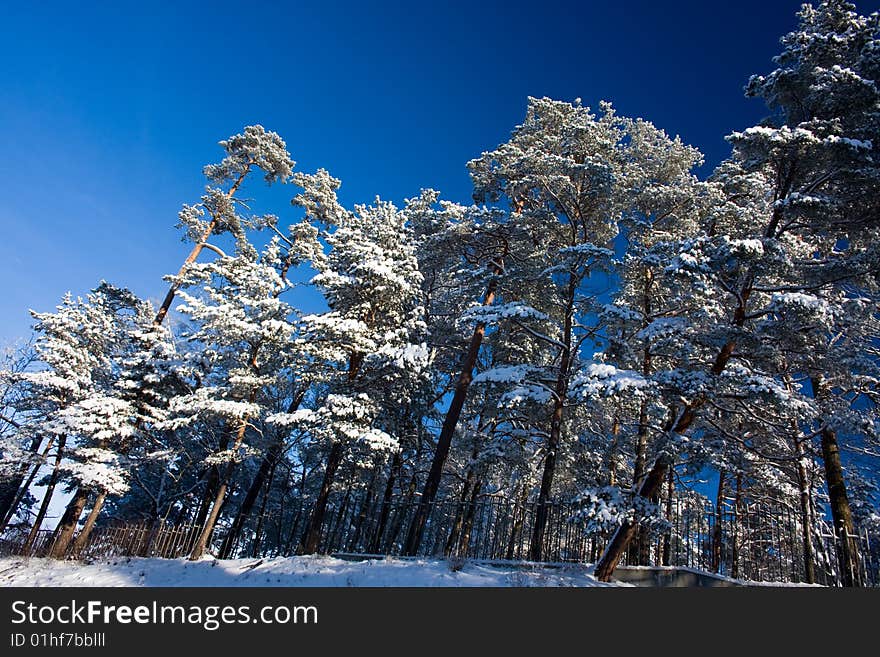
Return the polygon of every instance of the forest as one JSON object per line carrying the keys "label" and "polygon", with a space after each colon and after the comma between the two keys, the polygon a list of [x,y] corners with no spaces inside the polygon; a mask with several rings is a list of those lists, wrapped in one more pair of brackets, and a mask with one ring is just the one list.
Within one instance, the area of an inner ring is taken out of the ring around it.
{"label": "forest", "polygon": [[[767,107],[767,119],[728,134],[730,154],[710,175],[700,176],[701,152],[646,120],[619,115],[612,104],[528,97],[524,117],[507,141],[467,162],[474,198],[462,203],[426,186],[400,206],[377,197],[371,204],[345,207],[336,196],[342,182],[326,170],[300,172],[282,136],[255,124],[219,142],[218,162],[204,167],[205,189],[181,206],[177,226],[187,244],[159,307],[117,283],[100,281],[85,295],[66,294],[53,311],[33,311],[33,337],[0,362],[0,548],[18,553],[73,558],[139,530],[139,553],[181,557],[347,553],[595,563],[595,577],[607,582],[621,563],[688,565],[743,578],[773,562],[776,580],[880,586],[880,323],[880,15],[860,15],[847,1],[828,0],[802,9],[770,71],[749,78],[744,93]],[[291,207],[264,208],[243,194],[249,184],[290,186]]]}

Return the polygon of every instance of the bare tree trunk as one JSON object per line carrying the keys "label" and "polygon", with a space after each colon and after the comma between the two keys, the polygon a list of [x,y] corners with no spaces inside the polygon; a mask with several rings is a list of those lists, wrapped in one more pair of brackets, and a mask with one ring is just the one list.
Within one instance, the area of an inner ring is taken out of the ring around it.
{"label": "bare tree trunk", "polygon": [[66,440],[66,435],[62,435],[59,440],[57,448],[55,461],[51,475],[46,487],[41,504],[30,531],[22,550],[23,554],[28,554],[32,548],[41,526],[45,519],[58,480],[60,467],[63,457]]}
{"label": "bare tree trunk", "polygon": [[[666,503],[666,515],[667,519],[671,524],[673,509],[674,485],[674,471],[671,467],[668,469],[667,480]],[[662,560],[662,565],[667,566],[672,565],[671,560],[671,552],[672,530],[671,529],[665,533],[663,541]]]}
{"label": "bare tree trunk", "polygon": [[711,562],[712,572],[716,573],[720,572],[722,562],[723,518],[723,508],[725,492],[726,476],[726,470],[722,467],[719,471],[719,479],[716,498],[714,518],[714,523],[712,543],[712,560]]}
{"label": "bare tree trunk", "polygon": [[459,501],[456,507],[456,513],[452,528],[446,542],[444,553],[447,556],[452,555],[459,541],[460,534],[463,526],[464,520],[465,505],[469,497],[470,491],[474,478],[474,472],[472,468],[468,468],[467,475],[461,491]]}
{"label": "bare tree trunk", "polygon": [[63,515],[56,528],[53,539],[52,547],[50,551],[49,556],[53,558],[61,559],[65,557],[88,497],[88,490],[82,486],[80,486],[73,497],[68,504]]}
{"label": "bare tree trunk", "polygon": [[368,487],[366,496],[362,504],[357,516],[355,531],[348,545],[348,552],[356,551],[359,540],[363,534],[363,530],[376,493],[375,489],[378,481],[380,468],[378,464],[373,466],[369,486]]}
{"label": "bare tree trunk", "polygon": [[210,511],[201,528],[200,532],[189,557],[191,561],[195,561],[201,558],[207,549],[208,543],[212,534],[227,492],[229,479],[231,478],[233,468],[231,462],[227,467],[226,473],[217,487],[214,497],[209,506]]}
{"label": "bare tree trunk", "polygon": [[229,557],[232,549],[239,537],[244,526],[252,511],[270,471],[276,463],[282,449],[283,440],[279,440],[271,446],[264,456],[231,526],[224,539],[218,553],[218,558],[224,559]]}
{"label": "bare tree trunk", "polygon": [[[836,431],[826,426],[821,430],[821,443],[825,476],[830,502],[834,531],[840,545],[839,556],[842,584],[847,587],[860,586],[858,555],[850,539],[854,532],[854,527],[840,454]],[[818,399],[827,395],[827,383],[820,377],[812,377],[811,380],[814,396]]]}
{"label": "bare tree trunk", "polygon": [[[199,506],[195,517],[191,523],[197,526],[205,526],[211,507],[212,502],[216,497],[218,488],[220,484],[220,471],[218,465],[210,465],[208,472],[208,476]],[[224,451],[228,446],[228,437],[224,437],[219,444],[219,451]]]}
{"label": "bare tree trunk", "polygon": [[[20,502],[35,477],[37,472],[42,465],[55,437],[51,435],[38,463],[32,467],[30,476],[26,478],[27,463],[22,464],[17,470],[17,474],[9,480],[0,483],[0,534],[4,530],[9,521],[13,518]],[[37,454],[42,442],[42,435],[37,435],[32,438],[28,451],[32,454]],[[4,417],[3,421],[7,422],[16,429],[21,429],[20,425],[13,420]]]}
{"label": "bare tree trunk", "polygon": [[308,524],[300,545],[300,553],[305,554],[311,554],[316,553],[319,547],[326,511],[326,507],[336,472],[343,459],[344,452],[342,443],[337,441],[331,447],[328,457],[321,488]]}
{"label": "bare tree trunk", "polygon": [[476,512],[477,500],[483,486],[483,480],[478,478],[472,489],[464,521],[463,529],[459,540],[458,553],[461,556],[467,556],[470,541],[470,537],[474,522]]}
{"label": "bare tree trunk", "polygon": [[[228,487],[235,469],[235,461],[230,461],[227,465],[225,472],[219,482],[214,498],[211,503],[209,513],[191,553],[190,560],[195,561],[201,558],[204,554],[225,500]],[[232,453],[237,452],[243,442],[247,426],[247,418],[243,418],[237,431],[232,447]],[[250,396],[250,402],[254,401],[256,397],[255,389]]]}
{"label": "bare tree trunk", "polygon": [[79,555],[86,546],[96,521],[102,509],[106,496],[106,491],[99,491],[96,497],[95,501],[83,527],[80,531],[73,543],[72,550],[72,555]]}
{"label": "bare tree trunk", "polygon": [[801,518],[804,567],[804,575],[806,583],[811,584],[816,583],[815,566],[815,559],[812,534],[813,528],[813,520],[808,480],[803,443],[795,439],[795,448],[798,456],[797,465],[797,470]]}
{"label": "bare tree trunk", "polygon": [[373,536],[369,551],[374,554],[378,553],[382,544],[382,538],[386,528],[390,512],[390,507],[393,495],[393,491],[395,483],[402,465],[402,460],[401,451],[397,451],[394,455],[389,471],[389,475],[387,479],[382,501],[379,521]]}
{"label": "bare tree trunk", "polygon": [[39,471],[45,462],[50,450],[54,443],[54,436],[50,436],[48,441],[40,456],[39,462],[34,464],[29,475],[18,487],[12,500],[7,508],[6,512],[0,525],[0,535],[2,533],[14,517],[23,498],[30,488]]}
{"label": "bare tree trunk", "polygon": [[[482,341],[485,334],[486,325],[480,321],[475,327],[456,385],[454,394],[444,419],[429,473],[417,508],[409,528],[404,548],[404,555],[413,556],[418,552],[426,522],[437,493],[442,475],[442,471],[449,453],[451,442],[465,402]],[[503,262],[506,252],[493,267],[494,276],[488,284],[482,306],[490,306],[494,302],[498,283],[498,277],[502,272]]]}
{"label": "bare tree trunk", "polygon": [[841,548],[838,558],[841,563],[841,577],[843,585],[849,587],[861,586],[859,571],[858,555],[850,538],[855,532],[845,482],[836,432],[825,427],[822,432],[821,440],[825,475],[835,532]]}
{"label": "bare tree trunk", "polygon": [[[260,552],[263,532],[263,528],[265,521],[266,508],[268,501],[278,463],[277,459],[272,465],[264,488],[257,523],[254,534],[254,539],[251,552],[251,556],[255,558],[260,556]],[[277,542],[280,543],[280,534]],[[280,528],[280,518],[278,524]]]}

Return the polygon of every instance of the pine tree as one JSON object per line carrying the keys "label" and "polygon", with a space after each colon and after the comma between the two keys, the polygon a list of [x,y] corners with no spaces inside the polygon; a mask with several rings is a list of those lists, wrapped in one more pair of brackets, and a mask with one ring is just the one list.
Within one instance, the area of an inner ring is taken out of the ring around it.
{"label": "pine tree", "polygon": [[266,183],[280,182],[285,183],[290,177],[295,164],[286,150],[286,144],[277,133],[267,131],[260,125],[246,126],[243,133],[235,135],[218,143],[228,153],[220,163],[206,166],[203,174],[214,186],[208,186],[199,204],[185,205],[179,214],[179,226],[187,231],[184,237],[195,244],[176,277],[171,278],[171,285],[155,317],[154,324],[158,326],[162,323],[169,310],[186,271],[197,259],[203,249],[210,246],[207,242],[212,235],[229,233],[236,239],[243,238],[247,227],[274,224],[276,219],[272,216],[245,219],[238,213],[237,206],[242,203],[235,197],[246,178],[254,168],[262,169]]}
{"label": "pine tree", "polygon": [[[260,255],[244,238],[239,238],[236,256],[222,256],[213,262],[189,265],[180,281],[186,288],[178,292],[184,301],[179,310],[194,321],[194,329],[186,338],[201,346],[203,357],[212,365],[208,379],[190,393],[176,397],[169,403],[174,416],[159,426],[174,429],[200,421],[205,416],[219,420],[224,434],[216,448],[205,460],[207,466],[216,467],[219,472],[216,489],[209,493],[206,521],[191,554],[192,559],[199,559],[206,550],[237,464],[254,454],[245,441],[247,429],[266,412],[259,400],[262,391],[276,382],[282,371],[284,356],[294,330],[289,318],[294,310],[278,295],[289,284],[280,274],[281,258],[278,240],[272,240]],[[202,294],[197,295],[187,289],[202,284]]]}
{"label": "pine tree", "polygon": [[[870,76],[875,68],[874,19],[859,17],[848,3],[834,0],[801,10],[799,29],[783,38],[784,52],[777,60],[779,68],[767,77],[755,76],[749,83],[748,94],[764,98],[776,115],[764,124],[731,135],[735,158],[718,172],[728,186],[758,185],[769,193],[746,204],[730,196],[739,221],[706,226],[706,234],[692,241],[676,261],[696,279],[708,277],[725,300],[726,318],[710,332],[717,346],[707,371],[711,385],[764,386],[768,395],[783,403],[791,397],[771,372],[743,365],[740,354],[760,341],[755,320],[777,310],[778,304],[811,304],[817,291],[830,291],[843,282],[870,278],[876,258],[874,195],[865,192],[876,187],[878,178],[872,155],[876,121],[877,91]],[[835,525],[844,533],[851,528],[839,457],[830,433],[823,431]],[[664,430],[673,436],[688,432],[711,397],[706,387],[669,414]],[[633,523],[623,523],[597,566],[597,576],[607,580],[636,528]],[[669,468],[671,456],[658,457],[638,492],[644,497],[655,495]]]}
{"label": "pine tree", "polygon": [[[343,208],[336,197],[339,181],[322,170],[311,176],[299,174],[294,181],[305,190],[293,202],[306,210],[306,222],[313,221],[321,225],[329,251],[325,254],[315,245],[311,264],[319,272],[311,281],[321,290],[330,309],[324,313],[304,316],[300,345],[314,362],[313,381],[323,381],[325,388],[318,407],[272,417],[274,423],[305,429],[315,442],[329,447],[322,483],[300,549],[307,553],[317,551],[328,500],[337,471],[349,445],[360,441],[375,450],[397,450],[399,443],[387,421],[380,427],[384,407],[396,405],[395,397],[405,401],[407,378],[393,374],[397,370],[423,371],[431,358],[421,338],[425,327],[419,298],[422,279],[404,215],[394,205],[377,199],[373,206],[356,206],[354,213]],[[302,225],[291,227],[294,237],[316,236],[313,231]]]}

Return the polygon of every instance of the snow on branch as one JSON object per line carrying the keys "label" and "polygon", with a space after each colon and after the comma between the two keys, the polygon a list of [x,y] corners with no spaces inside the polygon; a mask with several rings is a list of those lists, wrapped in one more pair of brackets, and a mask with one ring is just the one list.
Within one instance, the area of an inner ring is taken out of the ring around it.
{"label": "snow on branch", "polygon": [[573,377],[571,385],[570,396],[575,399],[584,399],[608,397],[624,394],[642,394],[648,391],[652,386],[651,382],[637,372],[630,370],[619,369],[611,365],[603,363],[591,363]]}
{"label": "snow on branch", "polygon": [[481,305],[472,307],[463,312],[459,321],[463,323],[477,322],[486,324],[498,322],[505,319],[532,319],[542,321],[549,319],[547,315],[526,304],[519,302],[511,302],[505,304],[486,306]]}

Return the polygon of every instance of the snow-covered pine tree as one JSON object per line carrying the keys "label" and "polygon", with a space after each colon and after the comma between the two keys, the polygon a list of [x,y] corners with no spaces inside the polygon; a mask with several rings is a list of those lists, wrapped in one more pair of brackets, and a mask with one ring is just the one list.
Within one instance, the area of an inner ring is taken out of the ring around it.
{"label": "snow-covered pine tree", "polygon": [[486,198],[505,197],[518,208],[511,220],[526,227],[543,248],[543,259],[534,261],[531,286],[508,292],[508,299],[517,299],[518,313],[549,321],[547,332],[530,331],[531,336],[548,344],[552,356],[545,361],[504,369],[507,382],[519,384],[529,383],[534,393],[550,406],[542,482],[539,492],[531,558],[540,560],[546,516],[546,505],[552,494],[556,463],[566,427],[572,372],[578,370],[582,347],[592,348],[597,342],[597,300],[612,268],[613,242],[621,218],[636,207],[637,195],[651,182],[655,195],[663,191],[682,200],[688,193],[674,187],[684,182],[694,186],[688,172],[697,162],[700,155],[645,123],[622,118],[605,102],[598,117],[579,104],[531,98],[525,123],[515,130],[509,142],[469,164],[478,194]]}
{"label": "snow-covered pine tree", "polygon": [[[92,292],[85,300],[66,294],[54,313],[32,313],[35,320],[35,367],[7,376],[19,389],[18,409],[29,417],[32,439],[39,439],[36,451],[42,446],[42,458],[32,465],[34,477],[47,457],[51,458],[51,469],[44,483],[45,491],[25,545],[29,548],[43,523],[60,477],[68,439],[66,434],[56,434],[46,429],[58,415],[73,404],[87,398],[110,380],[113,321],[101,286]],[[18,495],[19,502],[24,495]]]}
{"label": "snow-covered pine tree", "polygon": [[45,459],[51,444],[40,452],[43,436],[38,425],[31,422],[34,409],[29,409],[30,401],[22,382],[17,379],[19,374],[31,368],[37,356],[31,340],[26,343],[7,347],[0,356],[0,534],[12,522],[22,506],[29,494],[30,487]]}
{"label": "snow-covered pine tree", "polygon": [[[296,342],[315,362],[311,380],[323,382],[324,391],[315,408],[274,415],[274,423],[299,427],[328,449],[323,478],[300,548],[306,554],[317,551],[329,496],[338,470],[350,445],[360,441],[376,451],[400,449],[386,410],[409,398],[408,388],[426,372],[430,357],[423,340],[425,327],[420,297],[422,279],[405,215],[392,204],[378,199],[372,206],[358,205],[352,213],[341,206],[335,193],[341,183],[322,170],[312,175],[298,174],[293,181],[305,190],[292,201],[306,210],[306,219],[291,228],[292,240],[313,240],[312,266],[319,272],[311,281],[322,291],[330,310],[302,317],[302,337]],[[320,237],[330,248],[326,254],[320,249],[313,221],[321,227]]]}
{"label": "snow-covered pine tree", "polygon": [[226,152],[226,156],[220,163],[205,166],[203,172],[209,183],[199,203],[192,205],[186,204],[179,213],[179,227],[185,230],[184,239],[193,242],[194,246],[182,265],[176,277],[170,277],[170,287],[157,312],[154,322],[157,326],[162,323],[170,308],[187,268],[195,262],[204,248],[214,248],[207,244],[212,235],[229,233],[236,239],[244,238],[246,228],[274,225],[276,218],[270,215],[246,218],[239,214],[238,207],[243,204],[235,195],[253,169],[262,169],[267,185],[276,182],[286,183],[292,174],[295,164],[286,149],[286,144],[278,134],[264,129],[261,125],[246,126],[243,133],[234,135],[218,143]]}
{"label": "snow-covered pine tree", "polygon": [[[588,402],[593,409],[602,408],[607,417],[615,418],[617,435],[608,444],[617,453],[606,457],[616,470],[618,453],[633,453],[633,461],[624,465],[632,473],[628,483],[635,489],[643,482],[653,447],[653,437],[667,409],[667,398],[659,385],[652,386],[647,383],[655,372],[688,368],[688,345],[695,320],[713,304],[699,288],[681,285],[664,266],[675,256],[681,241],[695,235],[717,196],[717,191],[696,179],[692,171],[703,159],[698,151],[667,135],[647,121],[626,121],[631,152],[639,154],[629,161],[628,175],[633,189],[632,202],[622,216],[621,225],[627,251],[614,264],[615,289],[610,303],[600,305],[599,312],[606,343],[603,350],[584,363],[583,369],[576,374],[571,396],[572,403]],[[636,558],[644,563],[647,559],[647,536],[643,535]]]}
{"label": "snow-covered pine tree", "polygon": [[[146,325],[153,310],[150,304],[141,300],[129,290],[103,283],[87,297],[91,307],[106,327],[103,347],[104,370],[92,371],[93,385],[86,395],[55,414],[48,424],[50,433],[65,437],[69,446],[59,470],[65,481],[75,490],[54,532],[50,555],[59,558],[66,556],[71,546],[75,552],[84,546],[108,496],[119,496],[128,490],[129,465],[125,458],[137,430],[137,416],[135,406],[120,396],[117,384],[120,362],[132,349],[130,337],[133,331]],[[90,512],[79,535],[73,540],[80,517],[90,497],[94,498]]]}
{"label": "snow-covered pine tree", "polygon": [[7,347],[0,356],[0,534],[14,518],[22,501],[27,495],[31,484],[48,452],[44,449],[45,454],[40,453],[42,435],[37,426],[31,423],[27,407],[28,399],[23,386],[17,376],[31,367],[36,357],[32,342],[23,344]]}
{"label": "snow-covered pine tree", "polygon": [[202,357],[211,367],[201,386],[170,400],[172,416],[160,424],[161,428],[176,429],[203,421],[206,417],[218,422],[220,438],[205,460],[209,472],[217,472],[216,485],[206,489],[207,510],[204,525],[191,553],[191,559],[199,559],[206,550],[237,464],[253,455],[255,450],[245,442],[247,430],[266,412],[259,399],[264,389],[275,384],[284,371],[284,363],[294,330],[291,318],[294,309],[278,296],[290,283],[281,275],[282,257],[278,239],[274,239],[259,254],[243,235],[238,238],[236,256],[223,255],[210,263],[194,263],[188,266],[181,277],[178,295],[185,301],[178,309],[193,322],[193,330],[185,336],[191,342],[199,345]]}
{"label": "snow-covered pine tree", "polygon": [[177,352],[171,332],[164,326],[152,324],[152,314],[147,322],[140,321],[129,333],[130,351],[119,359],[119,372],[116,385],[118,396],[132,405],[138,435],[126,451],[132,492],[115,507],[123,518],[132,513],[137,517],[146,518],[156,523],[168,514],[172,505],[182,496],[187,486],[180,484],[191,476],[194,457],[189,447],[185,431],[175,432],[161,428],[163,422],[169,419],[171,400],[178,396],[187,394],[194,386],[193,368],[184,355]]}
{"label": "snow-covered pine tree", "polygon": [[[876,195],[869,192],[879,184],[873,146],[876,137],[878,91],[873,78],[876,68],[876,19],[859,16],[848,2],[829,0],[816,7],[804,5],[797,30],[783,38],[784,52],[776,60],[779,67],[771,75],[753,77],[747,89],[750,95],[763,97],[775,114],[763,124],[731,135],[734,157],[718,171],[727,187],[756,187],[768,193],[745,204],[741,198],[729,197],[738,221],[710,223],[673,262],[679,270],[715,287],[725,317],[707,332],[716,346],[702,377],[707,377],[670,415],[663,429],[672,437],[689,432],[702,409],[718,392],[715,388],[757,391],[779,403],[804,404],[801,393],[792,396],[762,364],[746,361],[742,356],[761,342],[755,322],[776,311],[779,305],[812,305],[818,294],[832,294],[845,283],[871,286],[876,275]],[[828,484],[836,526],[842,533],[852,528],[836,437],[823,430]],[[596,568],[598,577],[607,579],[636,530],[635,522],[622,524]],[[654,462],[639,491],[644,497],[654,497],[669,468],[672,457],[663,455]]]}
{"label": "snow-covered pine tree", "polygon": [[[439,489],[444,468],[468,395],[487,328],[487,320],[478,316],[471,321],[459,322],[463,313],[478,314],[491,308],[496,301],[512,243],[522,239],[525,235],[515,235],[506,221],[505,213],[496,208],[468,207],[442,201],[435,208],[438,198],[436,192],[428,191],[410,202],[406,209],[417,237],[419,267],[424,272],[422,293],[432,347],[437,356],[435,368],[438,385],[444,390],[452,390],[452,396],[443,413],[443,420],[416,510],[408,528],[404,546],[404,554],[413,555],[418,551],[426,522]],[[444,393],[438,390],[438,400]]]}

